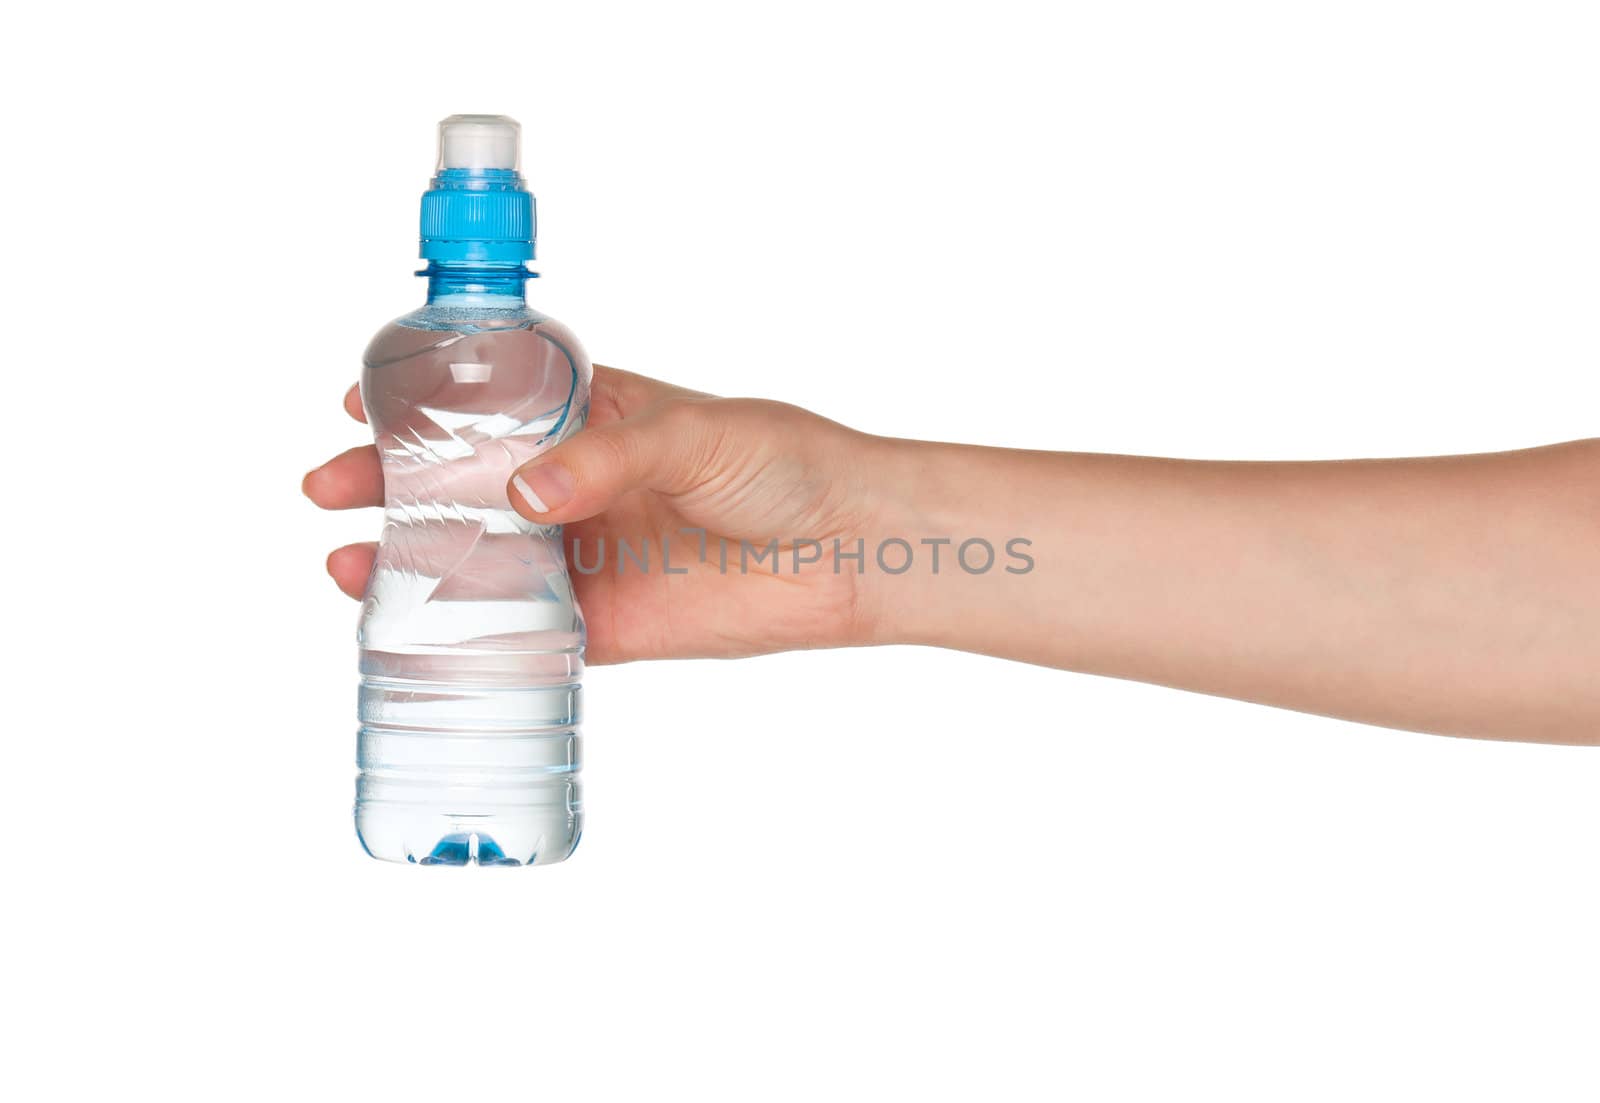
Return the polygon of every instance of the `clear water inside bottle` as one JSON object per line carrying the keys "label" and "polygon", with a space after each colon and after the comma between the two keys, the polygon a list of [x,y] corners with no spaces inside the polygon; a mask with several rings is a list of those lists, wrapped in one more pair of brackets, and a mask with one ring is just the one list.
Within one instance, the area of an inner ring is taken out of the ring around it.
{"label": "clear water inside bottle", "polygon": [[449,306],[442,300],[391,323],[378,333],[366,351],[361,394],[384,468],[385,512],[381,543],[361,612],[357,830],[365,850],[379,859],[432,865],[532,865],[561,861],[575,849],[582,826],[580,721],[584,626],[568,577],[559,527],[535,526],[512,511],[505,487],[514,469],[579,429],[587,413],[592,366],[570,330],[526,307]]}

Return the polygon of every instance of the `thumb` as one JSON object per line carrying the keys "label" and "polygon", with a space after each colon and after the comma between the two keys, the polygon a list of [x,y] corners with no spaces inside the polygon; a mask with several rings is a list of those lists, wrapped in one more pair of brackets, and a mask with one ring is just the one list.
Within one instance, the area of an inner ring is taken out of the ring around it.
{"label": "thumb", "polygon": [[582,520],[606,510],[618,497],[636,489],[649,489],[669,494],[687,491],[703,478],[716,441],[717,421],[708,408],[714,399],[673,399],[634,416],[583,431],[514,471],[507,488],[510,503],[518,514],[542,524],[559,524]]}

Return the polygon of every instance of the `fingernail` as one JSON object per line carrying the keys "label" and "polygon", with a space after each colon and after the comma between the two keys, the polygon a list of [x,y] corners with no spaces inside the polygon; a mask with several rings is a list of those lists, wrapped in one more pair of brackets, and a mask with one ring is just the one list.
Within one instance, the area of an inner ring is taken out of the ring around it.
{"label": "fingernail", "polygon": [[575,486],[573,475],[557,463],[548,463],[523,470],[513,477],[512,484],[515,491],[533,512],[546,513],[559,509],[573,497]]}

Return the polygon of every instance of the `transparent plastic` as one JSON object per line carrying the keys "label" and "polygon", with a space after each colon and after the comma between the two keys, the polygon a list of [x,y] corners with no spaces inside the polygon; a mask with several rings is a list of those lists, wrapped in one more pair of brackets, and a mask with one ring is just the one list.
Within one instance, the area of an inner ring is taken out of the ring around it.
{"label": "transparent plastic", "polygon": [[361,616],[357,829],[364,848],[377,859],[424,864],[534,865],[561,861],[573,851],[582,830],[580,717],[584,627],[568,577],[559,528],[533,525],[511,510],[505,486],[514,469],[579,429],[586,418],[592,367],[569,330],[508,296],[447,295],[381,329],[366,350],[361,394],[383,465],[386,520]]}

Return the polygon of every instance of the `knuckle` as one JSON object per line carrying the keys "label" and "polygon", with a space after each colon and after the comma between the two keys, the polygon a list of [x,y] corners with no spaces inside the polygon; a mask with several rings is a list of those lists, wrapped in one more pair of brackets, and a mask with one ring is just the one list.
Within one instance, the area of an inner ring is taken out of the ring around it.
{"label": "knuckle", "polygon": [[706,399],[683,395],[670,397],[662,402],[658,411],[658,416],[665,427],[676,432],[689,432],[701,427],[707,422]]}
{"label": "knuckle", "polygon": [[685,395],[674,397],[664,402],[657,412],[656,436],[659,443],[659,476],[670,484],[681,488],[696,481],[712,461],[726,425],[721,409],[727,400]]}
{"label": "knuckle", "polygon": [[631,470],[637,452],[632,434],[624,430],[607,427],[590,431],[579,438],[587,441],[590,450],[595,456],[598,466],[612,478]]}
{"label": "knuckle", "polygon": [[811,416],[808,412],[799,407],[781,401],[758,398],[740,398],[732,401],[735,413],[740,417],[751,422],[769,425],[789,424],[799,419]]}

